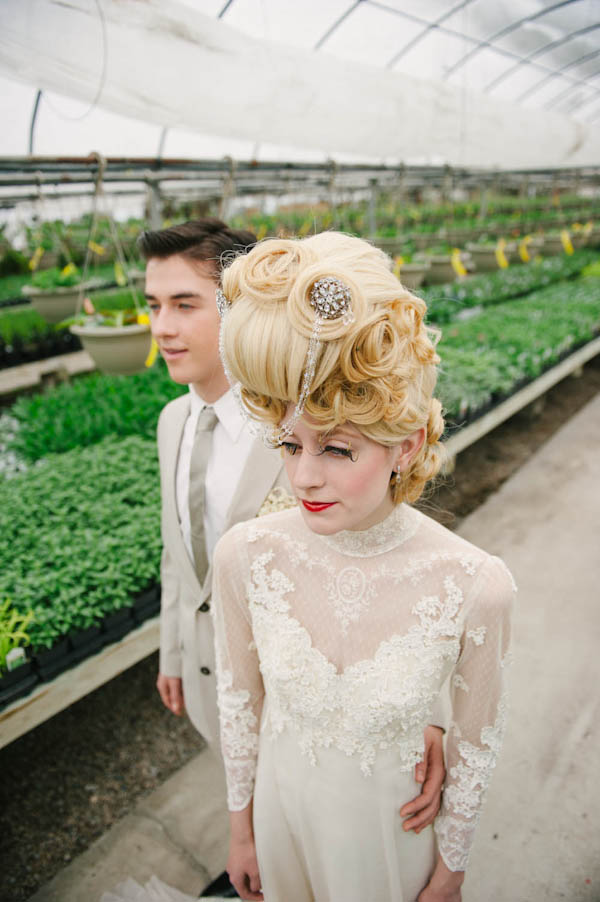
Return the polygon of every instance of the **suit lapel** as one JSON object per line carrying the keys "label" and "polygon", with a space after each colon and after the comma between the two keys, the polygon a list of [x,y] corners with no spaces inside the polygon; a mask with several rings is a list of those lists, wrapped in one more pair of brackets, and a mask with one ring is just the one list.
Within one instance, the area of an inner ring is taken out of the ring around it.
{"label": "suit lapel", "polygon": [[[224,532],[237,523],[254,518],[276,481],[283,466],[283,462],[280,454],[277,450],[268,449],[258,437],[254,442],[241,475],[228,511]],[[212,576],[212,562],[209,562],[209,568],[203,584],[202,597],[206,598],[210,595]]]}
{"label": "suit lapel", "polygon": [[176,487],[177,468],[183,432],[190,410],[189,396],[185,396],[185,403],[174,405],[171,421],[168,425],[168,432],[165,438],[165,450],[164,455],[165,477],[168,481],[163,503],[168,506],[168,521],[172,524],[173,534],[171,538],[173,550],[177,555],[181,566],[187,574],[187,582],[191,580],[199,585],[194,567],[184,542],[180,526],[177,504]]}

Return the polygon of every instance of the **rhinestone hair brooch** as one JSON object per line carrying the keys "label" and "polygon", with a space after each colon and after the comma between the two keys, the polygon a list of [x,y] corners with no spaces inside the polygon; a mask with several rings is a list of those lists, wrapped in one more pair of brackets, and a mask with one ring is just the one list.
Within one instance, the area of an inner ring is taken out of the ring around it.
{"label": "rhinestone hair brooch", "polygon": [[285,439],[292,434],[298,421],[302,415],[310,392],[321,344],[320,336],[323,323],[340,317],[345,325],[351,325],[355,320],[352,308],[351,291],[345,283],[334,277],[323,277],[315,282],[312,286],[309,297],[311,307],[315,310],[315,318],[310,338],[299,398],[293,413],[284,425],[277,428],[261,425],[251,418],[246,409],[241,396],[241,386],[233,381],[227,363],[224,351],[224,329],[227,315],[231,305],[220,288],[216,292],[216,302],[221,321],[219,344],[220,355],[225,372],[235,397],[245,418],[249,423],[253,432],[261,435],[266,445],[273,448],[280,446]]}

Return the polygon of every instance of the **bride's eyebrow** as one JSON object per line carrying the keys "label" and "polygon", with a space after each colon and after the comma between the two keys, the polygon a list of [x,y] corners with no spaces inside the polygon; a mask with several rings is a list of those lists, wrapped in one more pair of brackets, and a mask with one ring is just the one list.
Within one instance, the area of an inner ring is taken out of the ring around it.
{"label": "bride's eyebrow", "polygon": [[355,441],[357,437],[355,434],[347,432],[342,428],[334,428],[334,429],[321,435],[319,440],[324,441],[337,439],[340,440]]}

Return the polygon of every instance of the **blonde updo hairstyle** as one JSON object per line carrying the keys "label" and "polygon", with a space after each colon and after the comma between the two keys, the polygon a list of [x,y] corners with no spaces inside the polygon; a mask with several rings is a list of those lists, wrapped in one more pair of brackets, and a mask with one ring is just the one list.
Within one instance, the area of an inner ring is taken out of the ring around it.
{"label": "blonde updo hairstyle", "polygon": [[252,417],[277,428],[283,419],[289,402],[298,403],[316,314],[310,302],[310,290],[317,280],[332,276],[344,282],[351,291],[354,322],[348,325],[340,318],[323,321],[319,337],[321,346],[304,411],[317,420],[319,431],[326,432],[346,422],[354,424],[366,437],[386,446],[396,445],[418,429],[425,428],[425,441],[398,482],[392,472],[390,480],[394,502],[414,502],[420,497],[426,483],[438,473],[444,456],[440,440],[444,427],[440,402],[433,397],[438,359],[435,349],[438,333],[424,325],[426,303],[406,290],[392,273],[390,257],[365,241],[332,231],[301,239],[270,239],[260,242],[248,254],[235,259],[223,272],[223,291],[230,304],[223,332],[223,351],[231,377],[242,385],[242,399]]}

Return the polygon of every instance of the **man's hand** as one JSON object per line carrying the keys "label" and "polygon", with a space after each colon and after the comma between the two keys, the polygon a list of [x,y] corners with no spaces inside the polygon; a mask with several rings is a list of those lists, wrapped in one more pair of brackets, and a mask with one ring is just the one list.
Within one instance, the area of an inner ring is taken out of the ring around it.
{"label": "man's hand", "polygon": [[424,730],[425,742],[424,760],[415,767],[415,778],[417,782],[422,784],[421,794],[400,809],[400,815],[407,818],[403,824],[404,831],[414,830],[416,834],[433,822],[440,808],[442,789],[445,777],[445,771],[442,740],[443,732],[440,727],[429,726]]}
{"label": "man's hand", "polygon": [[163,703],[173,714],[180,716],[184,710],[184,702],[182,684],[182,679],[179,677],[169,677],[159,673],[157,680],[157,688]]}

